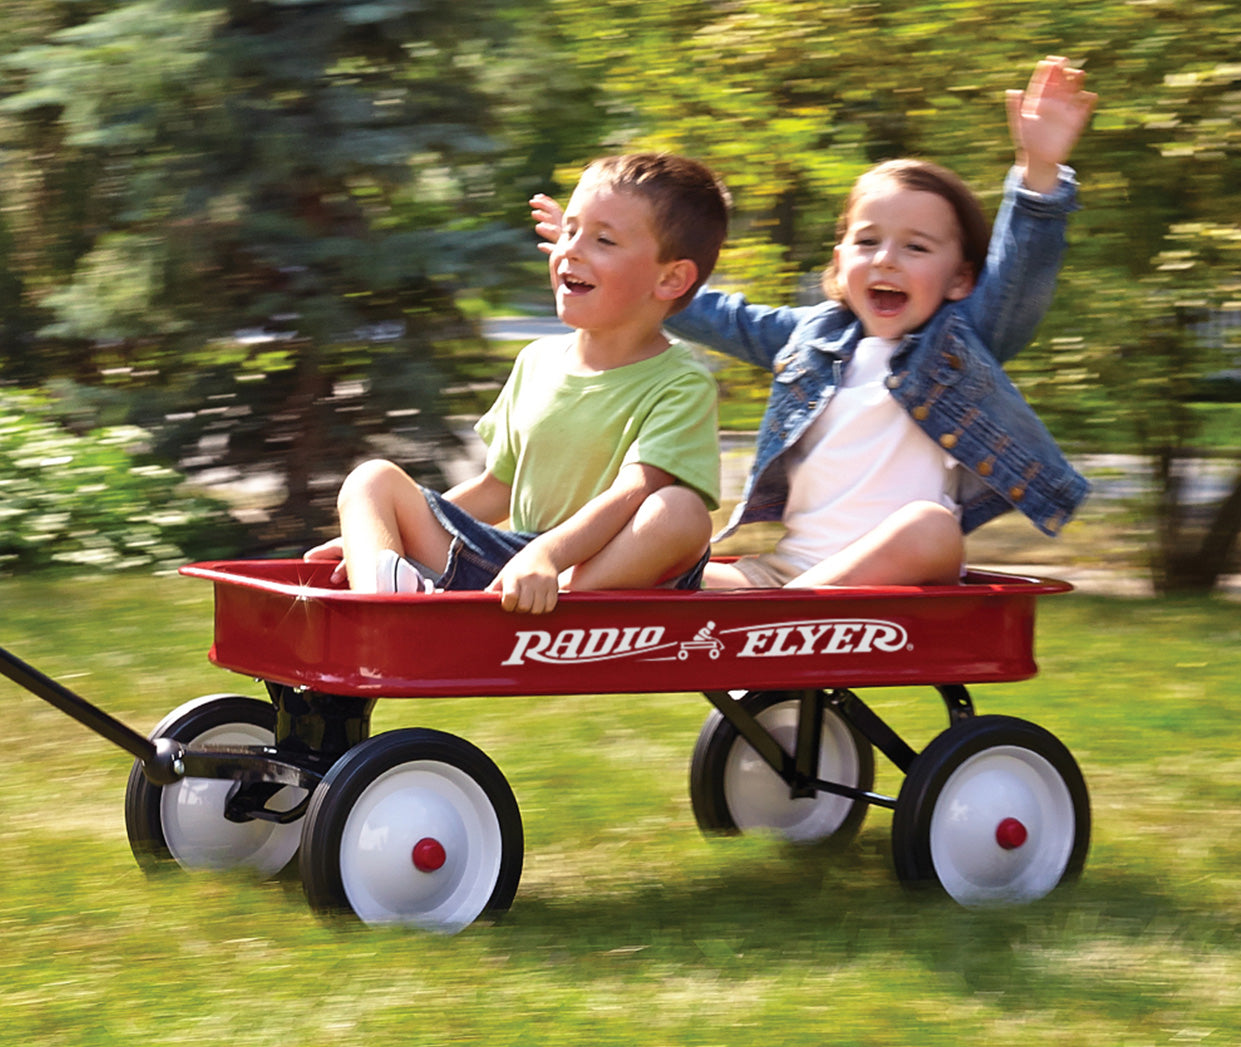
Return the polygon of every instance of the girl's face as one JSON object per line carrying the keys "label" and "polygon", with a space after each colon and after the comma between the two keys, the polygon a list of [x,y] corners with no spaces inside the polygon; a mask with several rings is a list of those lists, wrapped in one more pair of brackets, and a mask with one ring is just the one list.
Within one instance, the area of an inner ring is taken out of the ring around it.
{"label": "girl's face", "polygon": [[846,303],[861,321],[866,335],[896,340],[924,325],[944,302],[964,299],[974,288],[974,276],[964,259],[958,222],[949,201],[934,193],[906,188],[885,179],[855,200],[843,241],[834,248],[835,270]]}

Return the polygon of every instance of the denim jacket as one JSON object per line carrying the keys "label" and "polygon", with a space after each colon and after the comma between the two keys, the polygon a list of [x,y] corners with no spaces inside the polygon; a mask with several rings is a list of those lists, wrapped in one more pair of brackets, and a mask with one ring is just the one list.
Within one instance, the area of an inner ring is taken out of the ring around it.
{"label": "denim jacket", "polygon": [[[1077,208],[1075,176],[1070,168],[1062,168],[1058,188],[1045,196],[1024,188],[1015,168],[1006,179],[1004,197],[993,227],[986,265],[972,294],[962,301],[944,304],[921,329],[905,336],[893,353],[887,387],[918,425],[964,467],[959,494],[965,533],[1010,509],[1018,508],[1043,532],[1054,536],[1085,497],[1089,484],[1071,466],[1001,366],[1029,342],[1049,303],[1063,252],[1066,216]],[[675,335],[772,370],[774,380],[757,441],[755,461],[740,503],[722,538],[744,523],[781,519],[788,493],[785,454],[830,401],[862,335],[861,324],[845,305],[832,301],[804,308],[751,306],[742,295],[727,295],[703,288],[686,309],[668,318],[664,325]]]}

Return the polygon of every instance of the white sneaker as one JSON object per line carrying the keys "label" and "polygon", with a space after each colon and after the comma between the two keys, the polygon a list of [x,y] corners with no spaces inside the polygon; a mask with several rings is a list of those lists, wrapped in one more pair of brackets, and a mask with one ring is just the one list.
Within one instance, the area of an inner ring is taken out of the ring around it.
{"label": "white sneaker", "polygon": [[424,576],[409,560],[390,549],[382,549],[376,558],[376,590],[381,593],[431,593],[435,591],[434,581]]}

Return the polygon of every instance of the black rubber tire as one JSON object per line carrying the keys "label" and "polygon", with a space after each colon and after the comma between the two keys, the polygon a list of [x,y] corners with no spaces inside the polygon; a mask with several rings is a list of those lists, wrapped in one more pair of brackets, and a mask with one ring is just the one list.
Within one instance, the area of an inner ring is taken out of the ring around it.
{"label": "black rubber tire", "polygon": [[[914,761],[899,793],[892,824],[892,851],[897,875],[907,887],[937,886],[968,907],[1028,903],[1079,877],[1089,848],[1091,819],[1088,791],[1080,769],[1067,748],[1052,733],[1026,720],[989,714],[960,721],[938,735]],[[999,825],[1007,814],[1020,814],[1022,843],[1007,848],[998,841]]]}
{"label": "black rubber tire", "polygon": [[[857,835],[870,804],[822,792],[812,798],[788,799],[788,788],[717,709],[711,711],[699,735],[690,766],[690,797],[696,820],[703,833],[734,835],[747,831],[768,830],[795,842],[814,843],[831,839],[834,845],[844,846]],[[829,705],[824,704],[819,778],[866,791],[873,790],[874,758],[872,745]],[[794,743],[800,696],[793,692],[750,691],[735,700],[769,730],[776,728],[779,742],[790,752]],[[766,802],[743,814],[740,799],[743,791],[752,794],[762,789]],[[771,818],[762,817],[764,808]]]}
{"label": "black rubber tire", "polygon": [[[300,869],[307,901],[315,911],[351,913],[366,922],[399,922],[455,934],[484,912],[507,911],[517,891],[523,863],[524,837],[519,807],[508,783],[494,762],[478,748],[457,736],[430,729],[405,729],[383,733],[360,743],[339,759],[313,793],[302,827]],[[412,897],[417,886],[432,883],[418,879],[417,870],[408,871],[410,851],[394,840],[404,832],[407,839],[422,836],[425,825],[443,825],[445,821],[477,824],[473,833],[464,828],[447,846],[449,855],[435,901]],[[394,841],[360,873],[346,871],[364,864],[352,849],[350,818],[356,811],[364,823],[371,813],[400,819],[385,826],[385,837]],[[412,885],[407,895],[378,897],[393,882]]]}
{"label": "black rubber tire", "polygon": [[[274,735],[276,712],[273,705],[248,697],[232,694],[212,694],[193,699],[170,712],[150,733],[151,738],[170,738],[190,747],[212,733],[239,726],[248,733],[259,732],[246,744],[269,744]],[[174,852],[183,850],[175,840],[170,845],[163,807],[165,789],[190,788],[191,779],[163,787],[152,784],[145,776],[140,761],[135,760],[126,785],[124,811],[127,833],[134,857],[148,874],[180,865],[189,868],[226,868],[228,860],[201,866],[192,859],[178,858]],[[254,821],[246,831],[261,837],[277,832],[288,833],[297,830]],[[226,835],[233,833],[233,823],[226,822],[221,808],[218,828]],[[291,862],[292,854],[278,864],[281,868]],[[277,869],[262,869],[265,875],[276,875]],[[237,864],[247,864],[243,857]]]}

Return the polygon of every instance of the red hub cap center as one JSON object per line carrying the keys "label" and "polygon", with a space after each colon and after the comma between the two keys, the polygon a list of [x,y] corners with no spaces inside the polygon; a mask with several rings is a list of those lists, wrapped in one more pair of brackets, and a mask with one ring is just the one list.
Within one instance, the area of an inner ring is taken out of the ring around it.
{"label": "red hub cap center", "polygon": [[441,843],[436,839],[429,837],[424,837],[415,844],[412,850],[412,860],[415,867],[421,872],[432,872],[441,868],[446,860],[446,853]]}
{"label": "red hub cap center", "polygon": [[1025,843],[1028,837],[1028,831],[1022,822],[1015,818],[1009,817],[1002,820],[996,828],[996,841],[1001,848],[1008,850],[1019,848]]}

